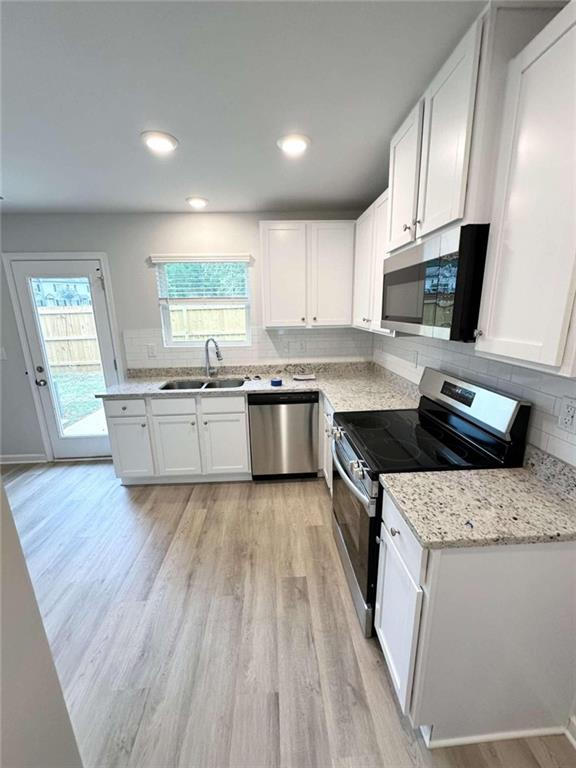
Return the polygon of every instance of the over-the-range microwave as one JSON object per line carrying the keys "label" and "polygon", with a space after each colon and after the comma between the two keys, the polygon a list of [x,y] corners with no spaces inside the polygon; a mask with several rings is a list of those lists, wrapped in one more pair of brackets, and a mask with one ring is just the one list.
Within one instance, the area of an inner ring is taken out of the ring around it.
{"label": "over-the-range microwave", "polygon": [[489,224],[472,224],[454,228],[401,253],[390,256],[384,263],[383,294],[381,329],[391,335],[401,332],[457,341],[473,341],[477,325],[486,255]]}

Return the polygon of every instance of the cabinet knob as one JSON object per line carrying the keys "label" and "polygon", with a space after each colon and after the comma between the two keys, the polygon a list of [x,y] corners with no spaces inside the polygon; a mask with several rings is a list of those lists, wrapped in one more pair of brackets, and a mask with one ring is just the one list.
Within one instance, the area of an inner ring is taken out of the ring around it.
{"label": "cabinet knob", "polygon": [[126,411],[127,410],[127,406],[122,406],[121,409],[122,411]]}
{"label": "cabinet knob", "polygon": [[393,527],[390,528],[390,533],[392,537],[395,537],[396,535],[400,535],[400,531],[397,529]]}
{"label": "cabinet knob", "polygon": [[414,225],[421,225],[422,223],[423,222],[419,219],[415,219],[413,222]]}
{"label": "cabinet knob", "polygon": [[410,225],[406,224],[404,224],[403,227],[403,231],[406,231],[411,229]]}
{"label": "cabinet knob", "polygon": [[475,329],[473,334],[474,338],[478,338],[482,336],[483,335],[483,331],[479,329]]}
{"label": "cabinet knob", "polygon": [[205,427],[206,426],[208,425],[208,421],[204,421],[203,423]]}
{"label": "cabinet knob", "polygon": [[314,321],[317,321],[317,317],[315,315],[313,318]]}
{"label": "cabinet knob", "polygon": [[191,423],[191,426],[195,426],[196,424],[195,420],[194,422],[193,420]]}
{"label": "cabinet knob", "polygon": [[142,423],[141,426],[142,428],[146,428],[146,424],[144,423]]}
{"label": "cabinet knob", "polygon": [[379,536],[377,535],[375,538],[377,544],[380,544],[381,542],[381,540]]}
{"label": "cabinet knob", "polygon": [[305,317],[301,317],[301,321],[304,322],[305,322],[306,318],[305,320]]}

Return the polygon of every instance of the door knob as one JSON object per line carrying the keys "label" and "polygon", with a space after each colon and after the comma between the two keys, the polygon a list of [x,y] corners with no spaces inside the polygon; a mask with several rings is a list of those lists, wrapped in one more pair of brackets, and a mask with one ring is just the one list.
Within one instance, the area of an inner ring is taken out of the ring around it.
{"label": "door knob", "polygon": [[36,379],[35,381],[36,385],[40,387],[44,387],[47,386],[47,380],[45,379]]}

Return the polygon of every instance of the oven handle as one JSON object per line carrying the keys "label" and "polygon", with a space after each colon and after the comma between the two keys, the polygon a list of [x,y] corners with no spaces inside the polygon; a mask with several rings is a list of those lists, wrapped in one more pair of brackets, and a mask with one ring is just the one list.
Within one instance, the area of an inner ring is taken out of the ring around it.
{"label": "oven handle", "polygon": [[361,493],[356,486],[350,479],[338,459],[335,445],[336,441],[332,441],[331,449],[333,461],[338,473],[352,494],[366,507],[369,517],[374,517],[376,513],[374,500],[368,496]]}

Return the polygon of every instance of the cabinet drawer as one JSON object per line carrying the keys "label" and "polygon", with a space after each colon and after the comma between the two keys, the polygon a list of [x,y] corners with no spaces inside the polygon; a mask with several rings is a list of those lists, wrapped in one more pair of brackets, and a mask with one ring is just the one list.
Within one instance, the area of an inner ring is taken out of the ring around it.
{"label": "cabinet drawer", "polygon": [[169,415],[192,414],[196,413],[196,398],[177,398],[156,398],[151,400],[151,410],[154,415]]}
{"label": "cabinet drawer", "polygon": [[403,561],[405,566],[416,585],[421,585],[424,580],[427,557],[427,550],[422,547],[388,494],[384,489],[382,516],[382,523],[391,537],[394,545]]}
{"label": "cabinet drawer", "polygon": [[143,416],[146,414],[145,401],[144,399],[116,399],[112,400],[105,400],[104,403],[105,412],[108,417],[129,416]]}
{"label": "cabinet drawer", "polygon": [[217,413],[243,413],[246,409],[246,402],[243,396],[222,396],[218,397],[202,397],[202,410],[204,414]]}

